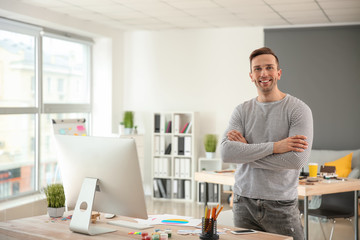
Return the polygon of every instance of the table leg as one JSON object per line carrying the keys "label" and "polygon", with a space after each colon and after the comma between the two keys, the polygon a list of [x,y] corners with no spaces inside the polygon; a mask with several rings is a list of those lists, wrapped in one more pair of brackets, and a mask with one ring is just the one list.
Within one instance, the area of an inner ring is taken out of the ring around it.
{"label": "table leg", "polygon": [[304,239],[307,240],[309,239],[308,232],[309,232],[308,229],[308,196],[305,196],[304,199]]}
{"label": "table leg", "polygon": [[355,226],[354,225],[355,233],[355,240],[359,240],[358,225],[358,191],[354,191],[354,219],[355,219],[354,224]]}

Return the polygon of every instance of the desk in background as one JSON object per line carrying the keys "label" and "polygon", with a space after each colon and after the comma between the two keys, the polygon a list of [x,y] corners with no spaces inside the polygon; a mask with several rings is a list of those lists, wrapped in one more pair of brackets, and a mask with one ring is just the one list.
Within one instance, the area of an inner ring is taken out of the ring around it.
{"label": "desk in background", "polygon": [[[109,220],[101,216],[99,221],[96,224],[104,227],[117,229],[119,231],[94,236],[90,236],[71,232],[69,229],[70,220],[62,221],[60,218],[53,221],[46,215],[14,220],[12,220],[5,222],[0,222],[0,239],[13,239],[11,240],[20,239],[34,240],[51,239],[58,239],[85,240],[89,239],[93,240],[112,239],[141,239],[141,236],[137,235],[128,235],[128,232],[141,231],[122,227],[115,226],[105,223]],[[179,240],[184,240],[199,239],[199,236],[195,235],[180,235],[176,232],[181,229],[196,229],[192,227],[187,227],[164,225],[155,225],[155,227],[143,230],[142,231],[150,233],[154,232],[154,229],[164,229],[168,228],[172,229],[172,237],[168,239]],[[255,240],[259,239],[264,240],[289,240],[293,239],[290,237],[274,234],[259,232],[255,234],[241,235],[241,240]],[[231,240],[240,239],[239,235],[234,235],[229,232],[220,236],[220,239]],[[118,217],[112,220],[120,219],[132,221],[132,218]],[[233,227],[226,227],[230,229],[237,229]],[[224,226],[219,225],[218,228],[223,228]],[[65,212],[65,216],[69,216]]]}
{"label": "desk in background", "polygon": [[[309,240],[308,221],[308,196],[336,193],[352,191],[356,192],[355,193],[355,202],[354,207],[355,219],[354,223],[355,235],[354,239],[359,240],[358,233],[358,218],[356,213],[358,212],[358,195],[357,191],[360,190],[360,179],[347,179],[346,181],[318,182],[313,185],[299,185],[297,189],[298,189],[298,195],[304,197],[304,232],[305,240]],[[196,181],[203,182],[212,183],[216,183],[230,185],[234,185],[235,181],[234,177],[234,173],[226,173],[204,172],[196,172],[194,177]]]}

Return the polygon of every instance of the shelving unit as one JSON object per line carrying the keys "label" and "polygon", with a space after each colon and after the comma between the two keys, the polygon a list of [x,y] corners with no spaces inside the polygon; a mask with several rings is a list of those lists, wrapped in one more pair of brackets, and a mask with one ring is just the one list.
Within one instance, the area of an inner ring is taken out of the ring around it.
{"label": "shelving unit", "polygon": [[[199,158],[198,163],[198,170],[201,171],[214,171],[221,170],[222,168],[222,162],[220,158],[214,158],[210,159],[206,158]],[[218,184],[208,183],[208,197],[207,197],[209,205],[216,204],[220,203],[221,197],[221,186]],[[205,183],[201,182],[200,181],[197,185],[197,190],[198,188],[197,195],[197,199],[198,203],[203,204],[204,203],[205,191],[204,192],[205,186],[204,188]]]}
{"label": "shelving unit", "polygon": [[188,201],[195,201],[195,183],[193,179],[194,173],[197,168],[196,159],[197,150],[195,146],[196,141],[196,123],[197,113],[193,112],[158,112],[153,114],[152,159],[152,163],[153,197],[157,199]]}

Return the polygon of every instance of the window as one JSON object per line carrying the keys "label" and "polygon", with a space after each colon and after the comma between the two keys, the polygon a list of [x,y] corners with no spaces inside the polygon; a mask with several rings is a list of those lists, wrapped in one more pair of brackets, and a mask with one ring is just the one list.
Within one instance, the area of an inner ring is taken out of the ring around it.
{"label": "window", "polygon": [[90,85],[88,80],[89,78],[89,46],[79,43],[45,36],[43,39],[43,78],[49,79],[44,82],[44,87],[47,91],[43,91],[43,98],[45,103],[89,103],[90,98],[89,89]]}
{"label": "window", "polygon": [[88,130],[91,117],[91,98],[90,89],[91,85],[90,74],[91,41],[87,39],[58,33],[39,27],[16,22],[0,18],[0,200],[3,200],[35,192],[48,184],[60,181],[55,148],[54,150],[52,119],[71,118],[87,118]]}

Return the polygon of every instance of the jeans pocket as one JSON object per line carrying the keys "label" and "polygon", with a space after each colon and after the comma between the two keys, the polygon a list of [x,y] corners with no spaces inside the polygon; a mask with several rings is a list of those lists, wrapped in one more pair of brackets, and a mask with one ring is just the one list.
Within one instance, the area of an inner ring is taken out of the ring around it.
{"label": "jeans pocket", "polygon": [[276,204],[280,206],[289,206],[287,207],[292,206],[296,206],[298,200],[296,199],[292,200],[288,200],[276,201]]}

